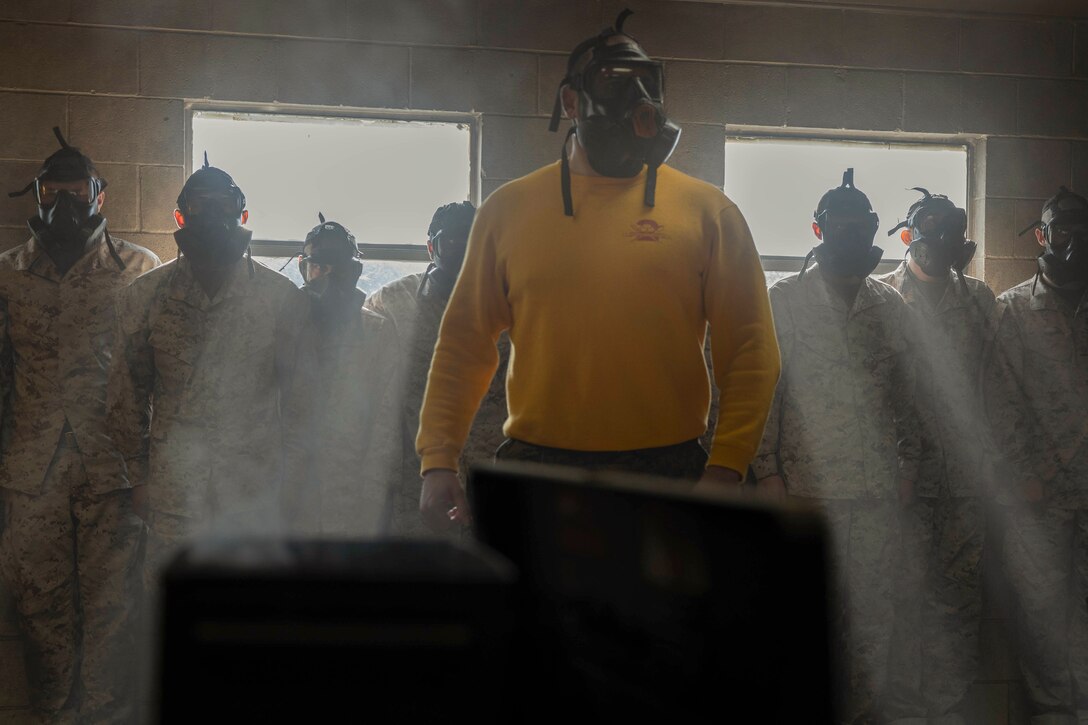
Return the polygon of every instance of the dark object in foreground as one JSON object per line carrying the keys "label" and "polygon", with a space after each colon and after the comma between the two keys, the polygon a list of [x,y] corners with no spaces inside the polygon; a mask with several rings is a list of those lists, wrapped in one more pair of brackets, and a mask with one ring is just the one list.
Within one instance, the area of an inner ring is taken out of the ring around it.
{"label": "dark object in foreground", "polygon": [[519,620],[526,625],[519,638],[516,721],[557,721],[574,713],[603,722],[740,722],[821,724],[834,722],[827,608],[827,555],[822,520],[812,512],[692,495],[688,486],[669,481],[584,473],[576,470],[505,464],[472,472],[469,491],[479,541],[509,558],[519,569]]}
{"label": "dark object in foreground", "polygon": [[513,569],[499,557],[439,542],[300,542],[236,540],[198,543],[181,554],[164,573],[158,711],[162,723],[237,722],[438,722],[449,718],[465,695],[486,686],[489,695],[477,701],[472,710],[486,721],[501,721],[512,705],[503,696],[507,674]]}

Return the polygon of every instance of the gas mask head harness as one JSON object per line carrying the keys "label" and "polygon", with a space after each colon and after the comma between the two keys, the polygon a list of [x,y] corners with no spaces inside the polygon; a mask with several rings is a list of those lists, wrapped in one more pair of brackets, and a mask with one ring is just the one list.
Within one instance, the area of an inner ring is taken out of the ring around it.
{"label": "gas mask head harness", "polygon": [[[187,179],[177,199],[175,218],[179,228],[174,235],[179,250],[196,270],[223,270],[248,253],[252,233],[242,226],[248,217],[245,195],[226,171],[210,166],[205,152],[203,165]],[[248,259],[250,275],[254,274],[252,257]]]}
{"label": "gas mask head harness", "polygon": [[821,241],[805,258],[799,278],[803,277],[809,263],[814,256],[822,269],[834,276],[843,278],[866,277],[877,267],[883,255],[883,250],[872,245],[879,225],[879,219],[866,195],[853,185],[853,168],[849,168],[843,173],[842,184],[823,195],[814,214],[814,226]]}
{"label": "gas mask head harness", "polygon": [[1027,227],[1020,234],[1037,229],[1041,229],[1045,243],[1044,250],[1038,260],[1039,270],[1051,284],[1061,290],[1078,291],[1088,287],[1088,199],[1062,186],[1058,193],[1044,203],[1040,220]]}
{"label": "gas mask head harness", "polygon": [[664,76],[662,64],[650,58],[633,37],[623,32],[624,21],[633,11],[623,10],[613,26],[582,42],[569,55],[566,74],[560,83],[549,126],[552,133],[558,129],[563,107],[562,92],[568,86],[578,97],[577,116],[565,139],[561,153],[561,183],[565,215],[574,217],[567,143],[571,135],[577,134],[577,139],[594,171],[606,177],[634,177],[647,165],[647,174],[644,200],[645,206],[654,207],[658,167],[669,158],[679,140],[680,128],[666,118],[664,111]]}
{"label": "gas mask head harness", "polygon": [[428,296],[435,294],[448,299],[463,264],[469,235],[476,210],[473,204],[468,201],[449,203],[437,209],[433,216],[428,229],[428,251],[431,256],[431,261],[416,293],[421,296]]}
{"label": "gas mask head harness", "polygon": [[963,271],[974,255],[977,248],[976,243],[966,239],[967,215],[965,210],[956,206],[947,196],[932,194],[922,187],[913,187],[924,196],[909,207],[906,219],[888,231],[888,237],[901,230],[901,240],[909,246],[909,255],[927,276],[944,278],[950,271],[954,271],[965,286]]}
{"label": "gas mask head harness", "polygon": [[39,241],[62,275],[87,251],[100,234],[104,234],[111,257],[120,269],[126,268],[113,243],[99,209],[99,196],[107,185],[106,180],[99,177],[92,160],[77,148],[69,145],[58,127],[52,127],[61,148],[46,159],[36,177],[19,191],[9,193],[9,197],[20,197],[34,190],[39,212],[27,221],[34,238]]}
{"label": "gas mask head harness", "polygon": [[309,269],[310,265],[331,267],[331,272],[327,275],[333,284],[353,289],[361,275],[362,267],[360,255],[355,237],[340,223],[327,221],[323,214],[318,212],[319,223],[305,237],[302,255],[298,258],[299,270],[305,283],[309,283]]}

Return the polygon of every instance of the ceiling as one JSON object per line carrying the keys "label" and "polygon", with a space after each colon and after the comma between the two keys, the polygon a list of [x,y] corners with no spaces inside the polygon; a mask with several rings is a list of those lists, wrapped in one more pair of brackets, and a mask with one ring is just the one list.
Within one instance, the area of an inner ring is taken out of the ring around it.
{"label": "ceiling", "polygon": [[[773,0],[763,3],[756,0],[757,4],[790,5],[813,5],[837,7],[862,6],[872,8],[919,10],[935,10],[958,14],[1008,14],[1042,16],[1079,17],[1088,19],[1088,0]],[[731,0],[715,0],[719,2],[728,2]]]}

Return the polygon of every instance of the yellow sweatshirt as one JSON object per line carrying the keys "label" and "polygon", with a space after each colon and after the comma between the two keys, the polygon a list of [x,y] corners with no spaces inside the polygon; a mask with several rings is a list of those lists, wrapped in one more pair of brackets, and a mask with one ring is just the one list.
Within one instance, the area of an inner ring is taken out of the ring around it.
{"label": "yellow sweatshirt", "polygon": [[497,366],[496,339],[507,328],[513,346],[506,381],[509,416],[503,428],[507,436],[537,445],[587,451],[621,451],[670,445],[696,438],[706,430],[710,388],[703,350],[707,322],[711,325],[714,369],[722,403],[709,463],[743,472],[756,453],[780,370],[779,353],[762,268],[745,221],[737,207],[716,188],[666,166],[660,167],[655,208],[643,206],[645,171],[631,179],[571,175],[575,217],[563,215],[558,161],[496,190],[479,209],[470,237],[465,262],[442,322],[428,379],[417,442],[423,469],[455,468],[474,415]]}

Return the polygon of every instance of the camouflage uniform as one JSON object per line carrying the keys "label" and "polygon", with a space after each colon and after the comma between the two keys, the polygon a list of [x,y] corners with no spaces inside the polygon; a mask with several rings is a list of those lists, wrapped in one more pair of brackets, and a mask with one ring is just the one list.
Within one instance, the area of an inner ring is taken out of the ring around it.
{"label": "camouflage uniform", "polygon": [[[420,459],[414,450],[423,395],[446,300],[439,295],[419,296],[418,292],[423,274],[407,276],[382,287],[367,299],[366,307],[392,320],[397,333],[401,358],[399,390],[403,396],[400,402],[403,462],[400,484],[391,500],[392,530],[401,535],[432,536],[419,515],[419,505],[422,482],[420,475]],[[504,332],[498,341],[500,359],[497,371],[476,415],[459,463],[462,484],[470,466],[491,462],[498,447],[504,440],[502,427],[507,415],[505,392],[506,369],[510,353],[509,337]]]}
{"label": "camouflage uniform", "polygon": [[277,525],[282,468],[298,458],[303,438],[294,427],[294,402],[305,397],[292,389],[299,337],[306,310],[300,292],[290,280],[244,258],[238,260],[213,300],[208,299],[184,256],[138,279],[118,297],[119,323],[109,393],[110,424],[135,483],[148,483],[150,523],[145,575],[153,576],[175,546],[196,531],[214,526],[226,534],[249,530],[267,531]]}
{"label": "camouflage uniform", "polygon": [[902,717],[933,718],[947,715],[959,706],[976,676],[981,598],[980,574],[984,527],[981,501],[990,451],[978,383],[984,348],[988,341],[987,324],[994,305],[994,295],[982,281],[971,278],[949,278],[942,298],[934,306],[904,262],[893,273],[877,278],[897,289],[914,313],[911,337],[916,376],[916,405],[921,425],[921,456],[915,488],[916,502],[904,515],[903,545],[890,685],[895,714]]}
{"label": "camouflage uniform", "polygon": [[844,723],[869,722],[884,693],[893,620],[892,584],[899,543],[898,480],[915,480],[919,451],[913,402],[913,377],[906,334],[909,310],[895,289],[867,277],[850,307],[824,279],[817,265],[804,274],[787,277],[770,288],[770,298],[784,367],[754,467],[757,480],[780,474],[790,496],[809,500],[825,512],[831,533],[832,568],[837,594],[832,613],[839,643],[833,650],[842,654],[841,668]]}
{"label": "camouflage uniform", "polygon": [[[1088,299],[1068,300],[1040,280],[1029,280],[1007,291],[998,298],[995,344],[984,375],[986,411],[1007,472],[999,481],[1007,520],[1004,556],[1018,607],[1021,665],[1038,723],[1088,722],[1088,456],[1088,306]],[[1042,486],[1043,500],[1031,504],[1024,499],[1020,487]]]}
{"label": "camouflage uniform", "polygon": [[[296,529],[308,534],[373,535],[389,527],[387,507],[390,487],[400,476],[401,453],[399,428],[384,422],[395,420],[398,355],[396,334],[392,322],[368,310],[360,309],[343,329],[327,332],[312,320],[302,338],[302,349],[316,354],[315,369],[319,371],[318,384],[309,386],[321,400],[312,400],[312,413],[306,429],[311,454],[301,478],[288,480],[287,510],[292,515]],[[364,294],[357,290],[357,307],[363,304]]]}
{"label": "camouflage uniform", "polygon": [[133,576],[142,554],[143,524],[134,512],[122,461],[110,444],[105,425],[106,390],[114,325],[114,299],[121,288],[160,262],[146,249],[113,238],[121,269],[102,237],[63,277],[35,239],[0,255],[0,357],[3,361],[2,390],[2,462],[0,480],[6,510],[0,552],[0,568],[15,597],[26,640],[34,706],[49,719],[58,721],[70,716],[61,712],[75,689],[83,689],[80,717],[96,723],[124,721],[132,716],[132,626],[137,613],[139,584]]}

